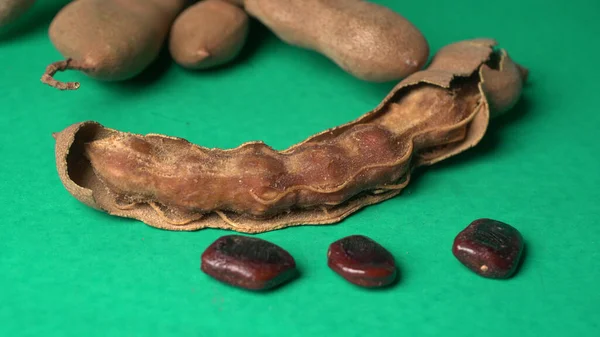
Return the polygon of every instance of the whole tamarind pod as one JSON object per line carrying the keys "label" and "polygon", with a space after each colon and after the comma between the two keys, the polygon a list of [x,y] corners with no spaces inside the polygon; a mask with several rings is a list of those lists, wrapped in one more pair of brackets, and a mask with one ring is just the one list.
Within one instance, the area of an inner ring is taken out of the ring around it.
{"label": "whole tamarind pod", "polygon": [[0,0],[0,27],[4,26],[12,22],[22,16],[26,11],[30,9],[35,2],[35,0]]}
{"label": "whole tamarind pod", "polygon": [[250,142],[233,149],[209,149],[192,144],[183,139],[154,134],[138,135],[110,129],[91,121],[74,124],[55,134],[56,142],[55,151],[58,173],[65,188],[77,199],[85,204],[113,215],[137,219],[155,227],[172,230],[193,230],[210,227],[251,233],[262,232],[300,224],[328,224],[340,221],[363,207],[397,196],[409,182],[411,171],[416,167],[433,164],[477,145],[486,132],[489,119],[509,108],[519,98],[524,78],[518,67],[504,50],[495,50],[496,41],[480,39],[457,42],[441,49],[435,56],[429,68],[411,75],[396,86],[376,108],[352,122],[326,130],[282,151],[277,151],[261,142]]}
{"label": "whole tamarind pod", "polygon": [[347,72],[362,80],[376,82],[399,80],[421,69],[429,58],[429,45],[422,33],[404,17],[388,8],[380,5],[360,0],[244,0],[244,7],[248,13],[270,28],[280,39],[292,45],[316,51],[326,56]]}
{"label": "whole tamarind pod", "polygon": [[76,0],[65,6],[54,18],[49,28],[49,36],[53,44],[66,59],[49,65],[41,79],[43,83],[62,90],[73,90],[79,88],[79,82],[70,82],[64,83],[53,79],[55,72],[70,69],[79,70],[94,79],[106,81],[121,81],[129,79],[139,74],[155,60],[165,42],[172,23],[185,6],[185,0]]}
{"label": "whole tamarind pod", "polygon": [[249,27],[249,18],[246,12],[234,5],[222,0],[203,0],[189,7],[178,16],[171,29],[169,45],[170,53],[174,60],[183,67],[193,69],[203,69],[221,65],[233,60],[240,52],[247,38]]}

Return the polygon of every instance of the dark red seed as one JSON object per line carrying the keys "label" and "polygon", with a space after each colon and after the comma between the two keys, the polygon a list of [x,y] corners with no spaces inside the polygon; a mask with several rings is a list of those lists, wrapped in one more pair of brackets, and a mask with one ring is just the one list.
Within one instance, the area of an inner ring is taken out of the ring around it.
{"label": "dark red seed", "polygon": [[284,249],[270,242],[258,238],[236,235],[228,235],[218,239],[205,250],[201,258],[201,270],[219,281],[238,287],[253,290],[267,290],[283,284],[296,276],[296,266],[294,258]]}
{"label": "dark red seed", "polygon": [[333,242],[330,246],[327,254],[328,258],[328,266],[334,271],[350,282],[357,285],[370,288],[381,287],[391,284],[396,278],[397,270],[394,258],[391,253],[382,246],[373,240],[365,236],[359,235],[352,235]]}
{"label": "dark red seed", "polygon": [[522,254],[524,244],[523,239],[519,231],[506,223],[486,218],[475,220],[456,236],[452,249],[454,256],[463,264],[474,272],[484,277],[489,278],[502,279],[511,277],[515,272]]}

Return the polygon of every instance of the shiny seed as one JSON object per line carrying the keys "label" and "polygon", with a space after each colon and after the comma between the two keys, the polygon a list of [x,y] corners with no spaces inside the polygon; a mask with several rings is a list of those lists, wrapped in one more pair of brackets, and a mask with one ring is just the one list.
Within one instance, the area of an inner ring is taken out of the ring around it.
{"label": "shiny seed", "polygon": [[488,278],[502,279],[511,277],[515,273],[521,257],[524,245],[522,236],[518,230],[508,224],[498,221],[486,218],[475,220],[456,236],[452,249],[454,256],[464,265],[479,275]]}
{"label": "shiny seed", "polygon": [[274,288],[290,280],[296,276],[297,272],[294,258],[284,249],[270,242],[258,238],[236,235],[228,235],[218,239],[205,250],[201,258],[201,270],[210,276],[229,285],[252,290],[265,290]]}
{"label": "shiny seed", "polygon": [[348,281],[359,286],[371,288],[387,286],[395,280],[397,272],[394,258],[391,253],[382,246],[373,240],[365,236],[359,235],[353,235],[341,239],[332,243],[329,248],[328,253],[328,266],[334,271]]}

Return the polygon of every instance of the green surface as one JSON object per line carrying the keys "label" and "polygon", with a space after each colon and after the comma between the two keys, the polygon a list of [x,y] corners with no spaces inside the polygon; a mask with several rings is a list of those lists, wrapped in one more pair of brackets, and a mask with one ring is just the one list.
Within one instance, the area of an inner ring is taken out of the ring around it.
{"label": "green surface", "polygon": [[[79,121],[95,120],[111,128],[139,133],[160,133],[182,137],[203,146],[231,148],[249,140],[261,140],[281,150],[321,130],[351,120],[374,107],[394,84],[368,84],[350,77],[319,55],[285,45],[262,27],[253,26],[253,37],[240,61],[230,67],[202,73],[185,72],[165,57],[138,80],[122,84],[98,83],[74,72],[59,75],[62,80],[80,80],[83,86],[76,92],[59,92],[41,84],[39,78],[47,63],[61,58],[47,38],[47,24],[62,1],[39,1],[25,20],[0,34],[0,215],[0,336],[385,336],[568,336],[598,336],[600,312],[599,221],[600,146],[598,142],[598,72],[595,58],[599,53],[598,0],[549,3],[545,1],[381,1],[405,15],[424,31],[434,52],[447,43],[474,37],[495,37],[516,61],[531,69],[530,81],[520,104],[503,119],[494,121],[479,147],[419,173],[402,195],[359,212],[338,225],[297,227],[258,235],[288,249],[296,257],[302,277],[273,293],[258,294],[227,287],[199,271],[199,254],[215,239],[230,232],[215,230],[182,233],[157,230],[136,221],[107,216],[81,205],[64,190],[55,172],[52,133]],[[449,251],[455,234],[478,217],[490,217],[510,223],[521,231],[527,242],[527,257],[517,277],[506,281],[482,279],[459,264]],[[331,242],[343,236],[360,233],[374,238],[393,251],[403,275],[399,284],[384,291],[364,291],[345,282],[326,267],[326,249]]]}

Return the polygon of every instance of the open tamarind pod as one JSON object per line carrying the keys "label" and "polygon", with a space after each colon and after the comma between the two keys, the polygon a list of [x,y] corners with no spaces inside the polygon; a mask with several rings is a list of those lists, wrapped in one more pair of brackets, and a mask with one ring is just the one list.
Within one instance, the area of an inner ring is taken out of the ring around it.
{"label": "open tamarind pod", "polygon": [[23,15],[26,11],[30,9],[35,2],[35,0],[0,0],[0,27],[4,26],[14,21]]}
{"label": "open tamarind pod", "polygon": [[77,199],[89,206],[116,216],[133,218],[155,227],[172,230],[195,230],[208,227],[231,229],[239,232],[256,233],[302,224],[328,224],[338,222],[360,209],[398,195],[409,182],[411,171],[416,167],[433,164],[476,146],[485,134],[491,114],[496,115],[511,107],[521,94],[523,77],[518,67],[504,50],[495,50],[495,40],[478,39],[458,42],[441,49],[435,56],[429,68],[411,75],[396,86],[375,109],[351,122],[319,133],[283,151],[277,151],[261,142],[250,142],[233,149],[209,149],[192,144],[183,139],[154,134],[140,135],[117,131],[91,121],[74,124],[55,134],[56,142],[55,151],[58,174],[66,189]]}
{"label": "open tamarind pod", "polygon": [[66,59],[49,65],[40,80],[44,83],[62,90],[76,90],[81,85],[77,82],[59,82],[53,77],[56,72],[71,69],[81,71],[92,78],[105,81],[120,81],[129,79],[139,74],[156,59],[166,39],[172,23],[185,6],[186,0],[76,0],[64,7],[54,18],[49,28],[49,37],[53,44]]}
{"label": "open tamarind pod", "polygon": [[246,11],[270,29],[281,39],[289,44],[321,53],[330,59],[345,71],[362,80],[374,82],[397,81],[421,69],[425,64],[429,56],[429,46],[423,34],[411,23],[406,18],[386,7],[362,0],[242,0],[235,3],[243,2]]}
{"label": "open tamarind pod", "polygon": [[171,28],[169,46],[170,54],[179,65],[191,69],[204,69],[221,65],[231,61],[239,54],[246,41],[249,29],[249,18],[246,12],[234,5],[222,0],[202,0],[183,11],[177,18]]}

